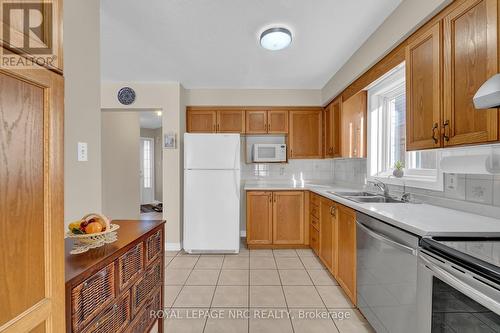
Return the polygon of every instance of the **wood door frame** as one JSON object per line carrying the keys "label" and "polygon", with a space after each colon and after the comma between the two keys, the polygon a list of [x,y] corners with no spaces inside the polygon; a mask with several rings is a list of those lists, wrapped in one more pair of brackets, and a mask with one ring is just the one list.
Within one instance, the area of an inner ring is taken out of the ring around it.
{"label": "wood door frame", "polygon": [[[432,137],[424,141],[415,141],[413,134],[413,128],[406,126],[406,151],[418,150],[423,149],[438,148],[442,146],[442,137],[440,132],[440,128],[442,111],[442,59],[442,42],[441,23],[439,22],[426,31],[416,39],[408,44],[405,51],[406,57],[406,65],[405,63],[406,77],[405,79],[406,83],[406,124],[414,124],[414,110],[411,109],[413,96],[412,92],[413,90],[412,79],[413,75],[412,68],[412,50],[416,48],[431,39],[433,44],[433,85],[434,89],[433,94],[433,123],[437,125],[435,132],[438,142],[433,142]],[[430,137],[432,133],[432,129],[429,130]]]}
{"label": "wood door frame", "polygon": [[42,88],[44,92],[43,141],[43,150],[44,166],[43,170],[44,194],[44,214],[43,218],[44,228],[47,232],[44,235],[45,297],[41,301],[14,318],[0,326],[0,332],[13,332],[30,331],[44,322],[46,332],[65,332],[64,251],[64,180],[63,176],[64,170],[64,133],[64,80],[62,76],[48,70],[39,67],[31,69],[0,69],[0,73],[4,74]]}

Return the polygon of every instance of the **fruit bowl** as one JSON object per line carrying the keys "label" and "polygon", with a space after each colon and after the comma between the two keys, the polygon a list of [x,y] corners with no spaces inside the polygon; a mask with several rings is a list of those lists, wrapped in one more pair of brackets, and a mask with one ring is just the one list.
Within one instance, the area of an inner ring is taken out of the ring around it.
{"label": "fruit bowl", "polygon": [[110,227],[106,230],[102,232],[95,233],[89,234],[75,234],[70,231],[66,231],[66,238],[70,238],[74,239],[73,248],[70,252],[72,254],[76,254],[83,253],[93,248],[97,248],[107,244],[115,242],[117,239],[117,230],[119,229],[119,225],[114,224],[110,224]]}

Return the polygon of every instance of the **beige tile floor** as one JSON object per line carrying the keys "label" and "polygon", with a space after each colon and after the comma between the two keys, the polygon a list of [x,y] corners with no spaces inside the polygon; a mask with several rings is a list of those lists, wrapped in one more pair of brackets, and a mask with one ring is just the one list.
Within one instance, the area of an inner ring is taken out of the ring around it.
{"label": "beige tile floor", "polygon": [[165,328],[166,332],[185,333],[251,333],[312,333],[321,332],[360,333],[373,331],[361,314],[353,306],[334,279],[311,250],[247,250],[243,244],[239,255],[191,255],[181,252],[166,252],[165,306],[166,310]]}

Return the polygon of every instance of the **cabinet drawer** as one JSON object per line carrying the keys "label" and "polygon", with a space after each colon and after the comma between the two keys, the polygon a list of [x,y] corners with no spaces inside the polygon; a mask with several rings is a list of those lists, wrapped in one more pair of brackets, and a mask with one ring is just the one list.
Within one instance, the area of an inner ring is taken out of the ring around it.
{"label": "cabinet drawer", "polygon": [[145,333],[148,328],[150,321],[149,315],[145,309],[143,309],[135,318],[134,320],[127,331],[127,333]]}
{"label": "cabinet drawer", "polygon": [[312,218],[311,216],[311,226],[318,231],[320,231],[320,224],[319,219],[313,216]]}
{"label": "cabinet drawer", "polygon": [[320,197],[319,196],[315,194],[311,194],[310,198],[310,202],[315,205],[318,206],[319,206],[320,201]]}
{"label": "cabinet drawer", "polygon": [[317,254],[319,254],[319,231],[317,230],[311,225],[310,228],[310,245],[313,251]]}
{"label": "cabinet drawer", "polygon": [[147,238],[146,243],[146,265],[150,264],[152,262],[161,254],[162,250],[162,232],[163,231],[159,230],[157,232]]}
{"label": "cabinet drawer", "polygon": [[71,298],[72,327],[74,332],[79,331],[95,317],[99,313],[112,302],[115,297],[115,293],[114,262],[113,262],[72,289]]}
{"label": "cabinet drawer", "polygon": [[136,283],[132,288],[132,310],[133,314],[136,314],[148,298],[148,297],[152,290],[159,286],[161,286],[163,282],[162,279],[163,275],[162,272],[161,257],[159,261],[158,259],[150,268],[148,268],[144,276],[139,280]]}
{"label": "cabinet drawer", "polygon": [[85,333],[106,333],[111,332],[118,333],[123,331],[127,326],[130,321],[131,316],[130,301],[130,293],[131,292],[127,291],[118,302],[111,306],[101,313],[85,331]]}
{"label": "cabinet drawer", "polygon": [[320,210],[318,205],[312,204],[310,206],[310,212],[311,216],[315,217],[315,218],[319,219],[320,215],[319,212]]}
{"label": "cabinet drawer", "polygon": [[134,282],[135,278],[142,272],[144,267],[143,258],[143,246],[142,242],[141,242],[129,250],[118,259],[118,274],[119,284],[120,290],[124,290],[127,287]]}

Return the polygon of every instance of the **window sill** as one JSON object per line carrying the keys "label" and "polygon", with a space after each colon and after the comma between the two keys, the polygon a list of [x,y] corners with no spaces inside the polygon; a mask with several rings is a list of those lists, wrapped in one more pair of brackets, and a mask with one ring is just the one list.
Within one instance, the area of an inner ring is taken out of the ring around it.
{"label": "window sill", "polygon": [[410,187],[425,189],[429,190],[442,191],[444,190],[443,177],[441,172],[436,176],[407,175],[406,175],[401,178],[397,178],[390,174],[380,174],[375,176],[371,176],[367,177],[367,181],[374,180],[378,180],[391,185],[407,186]]}

